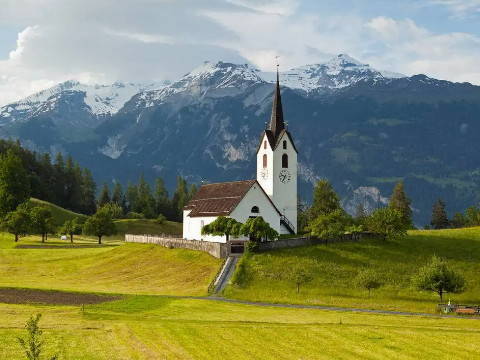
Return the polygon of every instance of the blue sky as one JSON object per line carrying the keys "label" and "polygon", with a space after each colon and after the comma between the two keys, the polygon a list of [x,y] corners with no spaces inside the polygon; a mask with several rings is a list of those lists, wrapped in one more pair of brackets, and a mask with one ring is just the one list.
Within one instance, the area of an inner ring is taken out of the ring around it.
{"label": "blue sky", "polygon": [[248,62],[264,70],[273,69],[275,56],[280,56],[282,68],[287,68],[325,61],[338,53],[345,53],[376,68],[412,75],[418,73],[453,81],[468,81],[480,85],[480,0],[197,0],[88,0],[76,1],[54,0],[0,0],[0,106],[62,81],[73,79],[88,83],[110,83],[117,80],[130,81],[153,81],[177,78],[206,60]]}

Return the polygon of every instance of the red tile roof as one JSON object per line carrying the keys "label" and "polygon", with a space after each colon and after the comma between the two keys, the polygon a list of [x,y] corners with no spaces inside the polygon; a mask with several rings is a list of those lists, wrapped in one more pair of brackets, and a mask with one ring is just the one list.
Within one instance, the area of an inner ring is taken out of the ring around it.
{"label": "red tile roof", "polygon": [[189,215],[191,217],[226,216],[230,214],[236,207],[250,189],[258,181],[254,180],[248,180],[244,181],[228,182],[222,183],[208,184],[201,186],[198,191],[191,200],[184,208],[184,210],[192,210]]}

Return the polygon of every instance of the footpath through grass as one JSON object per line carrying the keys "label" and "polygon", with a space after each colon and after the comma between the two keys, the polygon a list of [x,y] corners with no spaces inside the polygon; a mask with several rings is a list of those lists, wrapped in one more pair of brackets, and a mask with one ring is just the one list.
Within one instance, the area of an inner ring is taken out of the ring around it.
{"label": "footpath through grass", "polygon": [[32,314],[39,312],[43,314],[41,322],[47,342],[45,348],[45,354],[58,352],[61,360],[145,359],[343,359],[480,359],[480,325],[478,320],[464,319],[446,319],[333,312],[305,309],[288,309],[221,303],[206,300],[178,299],[150,296],[130,296],[123,300],[85,307],[36,305],[16,305],[0,304],[2,319],[0,326],[0,359],[24,359],[15,337],[24,335],[24,322]]}
{"label": "footpath through grass", "polygon": [[[446,258],[451,266],[467,279],[467,291],[462,294],[446,294],[445,301],[451,300],[457,303],[480,304],[480,228],[436,231],[412,231],[406,239],[386,242],[369,240],[356,243],[346,243],[287,249],[257,254],[243,260],[244,264],[238,268],[242,272],[240,286],[230,286],[225,291],[226,297],[256,301],[309,304],[421,312],[434,312],[439,299],[435,293],[417,291],[411,284],[411,278],[434,254]],[[356,287],[355,278],[359,270],[368,267],[374,269],[379,275],[384,285],[369,297],[367,291]],[[289,279],[289,269],[300,266],[313,276],[313,280],[302,286],[298,295],[293,281]]]}
{"label": "footpath through grass", "polygon": [[[103,246],[97,246],[93,238],[80,238],[75,241],[74,248],[61,248],[70,245],[69,241],[50,240],[46,243],[50,248],[18,249],[10,234],[0,233],[0,286],[97,292],[136,294],[206,295],[208,286],[217,272],[221,261],[205,253],[181,249],[168,249],[160,246],[148,244],[125,244],[116,240],[106,240]],[[20,240],[19,245],[42,246],[38,237],[31,237]]]}

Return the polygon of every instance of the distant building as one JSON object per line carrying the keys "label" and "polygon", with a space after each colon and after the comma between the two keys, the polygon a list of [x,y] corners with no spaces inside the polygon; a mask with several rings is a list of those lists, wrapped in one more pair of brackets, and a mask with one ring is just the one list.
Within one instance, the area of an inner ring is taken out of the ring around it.
{"label": "distant building", "polygon": [[[203,185],[183,210],[183,238],[191,240],[200,240],[216,242],[226,242],[225,236],[207,236],[200,234],[203,226],[210,223],[220,216],[232,217],[243,224],[248,218],[261,216],[274,229],[281,234],[295,234],[297,227],[297,151],[291,135],[285,125],[282,105],[278,72],[271,117],[268,127],[261,134],[260,142],[257,149],[257,175],[256,180],[249,180]],[[232,241],[243,241],[249,239],[239,238]]]}

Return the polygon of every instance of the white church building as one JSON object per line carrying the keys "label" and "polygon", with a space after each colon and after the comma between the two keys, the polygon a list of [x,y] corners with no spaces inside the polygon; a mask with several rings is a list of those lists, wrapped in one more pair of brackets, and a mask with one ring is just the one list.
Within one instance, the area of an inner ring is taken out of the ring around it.
{"label": "white church building", "polygon": [[[252,180],[208,184],[201,186],[196,194],[185,207],[183,213],[183,238],[190,240],[199,240],[226,243],[226,236],[218,236],[202,235],[201,230],[203,226],[212,222],[219,216],[231,217],[244,224],[248,218],[261,216],[274,229],[281,234],[295,234],[297,227],[297,151],[292,138],[285,125],[282,106],[278,72],[270,122],[267,128],[263,131],[257,150],[257,170],[256,179]],[[241,241],[248,240],[245,237],[231,240]]]}

